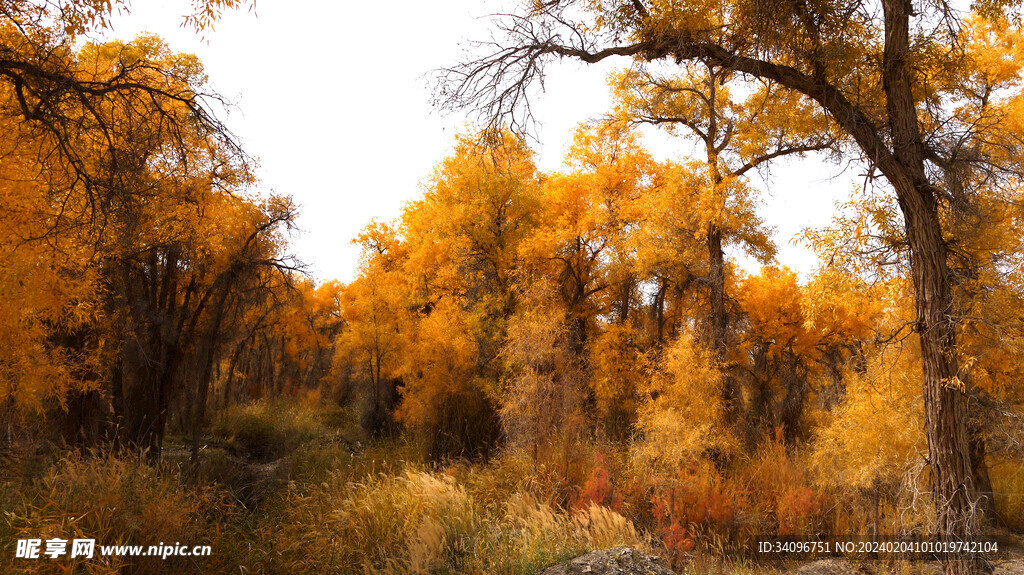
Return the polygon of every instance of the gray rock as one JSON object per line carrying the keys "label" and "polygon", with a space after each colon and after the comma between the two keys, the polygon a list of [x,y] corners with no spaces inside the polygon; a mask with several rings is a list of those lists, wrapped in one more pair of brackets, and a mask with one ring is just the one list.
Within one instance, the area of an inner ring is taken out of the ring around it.
{"label": "gray rock", "polygon": [[663,565],[654,557],[643,553],[635,549],[626,547],[620,547],[596,551],[585,554],[543,570],[539,575],[674,575],[673,571]]}

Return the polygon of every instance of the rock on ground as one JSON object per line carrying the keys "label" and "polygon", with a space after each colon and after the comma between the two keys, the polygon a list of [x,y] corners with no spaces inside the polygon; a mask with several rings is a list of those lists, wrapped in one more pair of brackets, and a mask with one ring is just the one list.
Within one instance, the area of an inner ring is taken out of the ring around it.
{"label": "rock on ground", "polygon": [[663,565],[654,557],[628,547],[618,547],[616,548],[594,551],[548,568],[541,572],[540,575],[674,575],[673,571]]}

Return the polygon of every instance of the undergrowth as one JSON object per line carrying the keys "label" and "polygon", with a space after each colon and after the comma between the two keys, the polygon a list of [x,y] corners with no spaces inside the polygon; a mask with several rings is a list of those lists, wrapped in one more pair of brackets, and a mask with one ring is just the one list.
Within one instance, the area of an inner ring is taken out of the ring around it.
{"label": "undergrowth", "polygon": [[[811,537],[831,533],[905,528],[908,512],[898,492],[839,492],[819,482],[801,454],[774,442],[723,467],[707,464],[680,465],[668,470],[647,465],[621,446],[593,441],[580,441],[570,453],[561,444],[504,450],[487,462],[454,461],[431,466],[419,446],[399,439],[369,441],[359,433],[353,414],[317,402],[280,400],[234,407],[215,417],[208,443],[196,463],[168,458],[158,467],[114,452],[67,453],[40,466],[23,466],[0,476],[0,540],[5,541],[0,573],[162,574],[227,572],[281,574],[413,573],[526,575],[590,550],[628,544],[656,554],[681,573],[774,573],[780,566],[752,562],[744,552],[764,533]],[[53,559],[13,560],[14,539],[95,538],[98,545],[210,544],[213,557]],[[1016,461],[999,461],[990,470],[1004,530],[1020,532],[1024,501],[999,494],[1024,492],[1024,468]],[[878,512],[862,511],[874,500]]]}

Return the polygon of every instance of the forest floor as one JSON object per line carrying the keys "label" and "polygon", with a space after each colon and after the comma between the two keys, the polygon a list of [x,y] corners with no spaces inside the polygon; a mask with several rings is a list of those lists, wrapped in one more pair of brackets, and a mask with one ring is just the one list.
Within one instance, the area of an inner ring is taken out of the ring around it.
{"label": "forest floor", "polygon": [[[89,457],[50,454],[47,462],[23,466],[0,478],[0,541],[25,537],[86,536],[102,541],[148,544],[158,541],[206,542],[214,549],[213,557],[202,560],[172,558],[164,562],[10,563],[6,550],[0,557],[0,573],[25,573],[245,573],[478,573],[520,575],[539,573],[603,573],[587,563],[587,552],[626,546],[654,556],[680,574],[801,575],[938,574],[936,563],[904,561],[850,561],[835,558],[778,562],[754,561],[698,545],[684,556],[670,554],[660,540],[613,511],[595,508],[585,511],[566,509],[528,492],[529,480],[513,470],[458,463],[443,468],[427,465],[416,455],[420,449],[401,440],[366,441],[352,411],[280,401],[240,407],[218,416],[201,442],[197,460],[192,461],[191,442],[182,437],[169,437],[158,470],[108,454],[95,453]],[[1024,575],[1024,552],[1020,538],[1010,535],[996,565],[998,575]]]}
{"label": "forest floor", "polygon": [[[273,509],[288,498],[284,495],[297,489],[296,484],[308,483],[332,474],[340,466],[349,464],[352,479],[379,474],[395,476],[426,467],[417,455],[417,447],[396,439],[369,441],[359,428],[353,411],[327,409],[318,414],[322,425],[308,429],[287,413],[295,406],[279,402],[275,407],[250,418],[234,416],[222,419],[203,438],[199,465],[209,464],[227,485],[232,486],[243,504],[260,514],[260,508]],[[686,575],[708,574],[767,575],[872,575],[888,573],[942,575],[939,561],[897,561],[849,559],[838,557],[777,561],[753,561],[707,550],[698,549],[666,571]],[[516,572],[533,573],[543,569],[543,575],[582,573],[597,575],[604,572],[597,565],[604,562],[608,553],[621,548],[596,549],[585,545],[574,558],[567,550],[550,554],[548,564],[536,563]],[[1024,536],[1000,533],[1002,549],[994,563],[994,575],[1024,575]],[[654,554],[639,553],[644,558],[633,565],[636,572],[652,573],[650,559],[665,565],[657,556],[666,550],[644,533],[643,549]],[[191,459],[191,446],[182,439],[164,449],[164,461],[183,465]],[[311,451],[318,454],[311,467],[309,459]],[[629,574],[631,570],[607,572]],[[275,412],[277,417],[267,417],[268,412]]]}

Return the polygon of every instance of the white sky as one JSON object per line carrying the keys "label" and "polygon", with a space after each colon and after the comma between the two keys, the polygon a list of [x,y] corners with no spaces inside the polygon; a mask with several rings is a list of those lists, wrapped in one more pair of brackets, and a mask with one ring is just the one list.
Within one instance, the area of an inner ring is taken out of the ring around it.
{"label": "white sky", "polygon": [[[251,154],[259,158],[263,187],[294,196],[302,211],[298,223],[303,232],[293,239],[293,250],[318,279],[353,279],[359,252],[349,241],[373,218],[389,220],[399,215],[402,205],[422,192],[419,184],[449,151],[454,135],[465,127],[464,117],[442,117],[431,109],[427,74],[433,69],[457,62],[464,41],[488,37],[487,14],[509,9],[514,0],[393,1],[386,3],[309,0],[259,0],[254,14],[243,11],[227,13],[203,39],[179,25],[190,4],[181,0],[137,0],[129,13],[115,18],[112,36],[126,41],[145,31],[162,36],[174,51],[194,53],[203,61],[214,88],[238,106],[225,120]],[[843,198],[852,186],[849,174],[831,180],[838,168],[810,159],[785,163],[774,168],[770,194],[766,194],[762,216],[778,229],[781,262],[806,273],[815,263],[812,255],[789,242],[803,227],[827,225],[837,198]],[[534,103],[539,125],[536,144],[541,170],[558,168],[575,124],[605,113],[610,102],[605,77],[611,66],[593,67],[570,63],[550,67],[545,93]],[[684,148],[663,138],[651,138],[649,146],[660,157],[678,156]]]}

